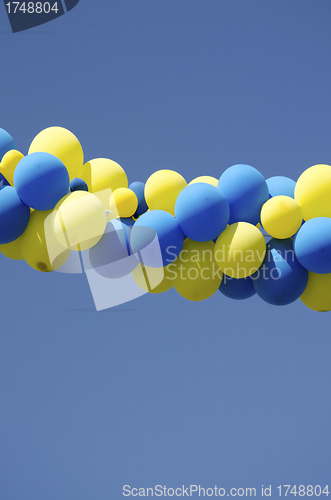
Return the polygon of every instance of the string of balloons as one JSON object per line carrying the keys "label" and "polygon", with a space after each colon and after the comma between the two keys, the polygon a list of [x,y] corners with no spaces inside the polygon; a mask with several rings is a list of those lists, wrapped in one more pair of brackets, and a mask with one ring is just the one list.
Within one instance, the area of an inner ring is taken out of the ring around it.
{"label": "string of balloons", "polygon": [[90,265],[103,277],[116,280],[130,273],[140,288],[148,293],[162,293],[174,287],[181,296],[192,301],[206,300],[218,290],[227,297],[237,300],[246,299],[256,294],[267,303],[275,305],[288,305],[299,299],[308,307],[316,311],[331,311],[331,165],[315,165],[304,171],[296,182],[288,177],[276,176],[267,179],[254,167],[243,164],[230,166],[219,177],[203,176],[194,179],[188,184],[182,175],[172,170],[157,170],[145,182],[137,181],[130,183],[123,168],[113,160],[102,157],[85,162],[81,144],[73,133],[63,127],[48,127],[33,139],[26,156],[19,151],[12,136],[0,128],[0,252],[9,258],[26,261],[29,266],[41,272],[60,270],[72,252],[88,252]]}

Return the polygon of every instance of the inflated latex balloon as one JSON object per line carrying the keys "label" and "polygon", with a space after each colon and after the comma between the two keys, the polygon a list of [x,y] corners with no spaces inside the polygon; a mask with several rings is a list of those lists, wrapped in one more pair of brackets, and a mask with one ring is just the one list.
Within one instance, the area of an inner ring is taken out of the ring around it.
{"label": "inflated latex balloon", "polygon": [[247,222],[255,225],[260,222],[260,213],[262,206],[269,198],[269,192],[268,187],[264,178],[258,170],[251,166],[243,164],[230,166],[221,176],[218,183],[218,187],[227,199],[230,207],[230,217],[229,224],[237,222]]}
{"label": "inflated latex balloon", "polygon": [[67,260],[70,254],[70,250],[64,249],[58,242],[54,235],[52,225],[53,211],[35,211],[31,213],[29,224],[20,239],[20,249],[23,257],[29,266],[41,272],[50,272],[60,268]]}
{"label": "inflated latex balloon", "polygon": [[260,230],[251,224],[244,222],[239,222],[228,226],[221,234],[218,238],[215,244],[215,260],[222,271],[228,276],[236,278],[244,278],[253,274],[261,265],[264,259],[266,251],[266,244],[263,236]]}
{"label": "inflated latex balloon", "polygon": [[33,140],[30,146],[28,153],[43,152],[52,154],[62,161],[68,171],[70,179],[72,179],[79,176],[79,172],[82,168],[84,161],[84,157],[82,148],[76,136],[72,132],[62,127],[55,126],[47,128],[40,132]]}
{"label": "inflated latex balloon", "polygon": [[0,164],[0,172],[6,179],[11,186],[15,185],[14,184],[13,178],[14,176],[14,172],[19,162],[24,158],[23,154],[16,150],[10,150],[4,155]]}
{"label": "inflated latex balloon", "polygon": [[32,208],[40,211],[52,209],[61,198],[67,194],[69,187],[69,177],[68,172],[64,164],[55,156],[51,154],[42,152],[29,154],[20,161],[17,166],[14,173],[14,185],[17,192],[22,201],[27,205]]}
{"label": "inflated latex balloon", "polygon": [[302,223],[302,211],[300,206],[292,197],[282,196],[276,196],[267,201],[263,206],[261,212],[261,223],[265,231],[274,238],[283,239],[292,237],[299,229]]}
{"label": "inflated latex balloon", "polygon": [[170,170],[159,170],[152,174],[148,179],[145,186],[145,197],[148,207],[152,210],[162,210],[174,215],[174,209],[176,200],[179,194],[187,185],[185,179],[177,172]]}
{"label": "inflated latex balloon", "polygon": [[222,280],[223,274],[216,264],[214,258],[214,244],[212,241],[206,242],[199,242],[191,240],[187,238],[184,242],[183,248],[178,258],[170,268],[175,274],[175,278],[173,283],[176,290],[182,297],[192,301],[201,301],[206,299],[213,295],[218,289]]}
{"label": "inflated latex balloon", "polygon": [[297,258],[303,267],[314,273],[325,274],[331,273],[331,219],[326,217],[318,217],[309,220],[302,225],[295,238],[294,243],[294,248]]}
{"label": "inflated latex balloon", "polygon": [[243,300],[251,297],[256,294],[252,278],[249,276],[246,278],[238,279],[229,277],[224,274],[219,290],[222,294],[231,299],[238,300]]}
{"label": "inflated latex balloon", "polygon": [[26,228],[30,217],[30,210],[28,206],[22,202],[14,188],[10,186],[5,186],[0,191],[0,244],[6,244],[14,241],[22,235]]}
{"label": "inflated latex balloon", "polygon": [[155,268],[149,267],[139,263],[137,267],[133,270],[132,275],[135,281],[140,288],[146,292],[154,294],[158,294],[163,293],[167,291],[172,288],[174,281],[175,274],[172,270],[173,264],[169,264],[168,266],[160,268]]}
{"label": "inflated latex balloon", "polygon": [[302,267],[295,256],[293,248],[293,241],[290,239],[273,239],[268,242],[266,256],[260,269],[252,277],[255,289],[257,293],[264,301],[274,305],[286,305],[291,303],[298,299],[302,294],[306,287],[308,279],[308,271]]}
{"label": "inflated latex balloon", "polygon": [[331,198],[330,194],[331,190],[331,166],[322,164],[319,164],[311,167],[304,171],[299,178],[296,184],[295,191],[295,200],[298,202],[302,209],[303,217],[306,221],[315,217],[331,217]]}
{"label": "inflated latex balloon", "polygon": [[287,196],[294,198],[294,193],[296,182],[288,177],[282,176],[274,176],[267,179],[266,180],[267,185],[269,190],[270,197],[278,196],[282,195]]}
{"label": "inflated latex balloon", "polygon": [[306,287],[303,293],[300,298],[303,303],[309,308],[315,311],[322,312],[326,312],[331,310],[331,273],[327,274],[320,274],[309,272],[308,275],[308,282]]}
{"label": "inflated latex balloon", "polygon": [[110,198],[109,205],[110,210],[115,214],[117,213],[119,217],[128,218],[133,216],[137,209],[138,205],[138,200],[136,195],[131,189],[127,188],[119,188],[113,192]]}
{"label": "inflated latex balloon", "polygon": [[6,186],[10,186],[10,184],[4,176],[0,173],[0,189],[1,189]]}
{"label": "inflated latex balloon", "polygon": [[88,191],[88,188],[87,183],[83,180],[79,178],[75,178],[71,180],[69,187],[71,192],[80,190],[84,191]]}
{"label": "inflated latex balloon", "polygon": [[65,248],[77,251],[82,250],[86,250],[96,245],[104,233],[106,226],[106,213],[101,202],[96,196],[91,193],[83,191],[74,191],[63,198],[56,206],[54,212],[54,230],[56,237],[61,245]]}
{"label": "inflated latex balloon", "polygon": [[228,223],[230,214],[229,206],[226,198],[218,188],[212,185],[205,183],[194,183],[184,188],[178,196],[175,206],[175,213],[176,219],[181,229],[186,236],[192,240],[199,241],[210,241],[216,239],[226,227]]}
{"label": "inflated latex balloon", "polygon": [[[123,168],[119,164],[112,160],[105,158],[96,158],[84,164],[79,176],[81,178],[87,183],[89,192],[94,193],[110,190],[113,192],[117,189],[122,187],[127,188],[128,186],[128,182],[126,174]],[[111,193],[108,193],[108,203],[109,201],[109,197]]]}
{"label": "inflated latex balloon", "polygon": [[0,252],[7,257],[14,260],[23,260],[23,258],[20,247],[20,237],[12,242],[5,244],[0,245]]}
{"label": "inflated latex balloon", "polygon": [[174,261],[181,251],[183,244],[183,234],[174,216],[165,211],[159,210],[151,210],[142,215],[135,223],[131,230],[130,242],[131,248],[134,253],[139,251],[139,258],[140,262],[149,267],[164,267]]}
{"label": "inflated latex balloon", "polygon": [[196,183],[205,183],[210,184],[216,187],[218,186],[218,179],[214,178],[216,177],[206,176],[200,176],[198,177],[193,179],[189,184],[190,185]]}
{"label": "inflated latex balloon", "polygon": [[4,129],[0,128],[0,160],[1,162],[3,157],[8,151],[12,150],[16,150],[16,145],[14,140],[10,134],[6,131]]}
{"label": "inflated latex balloon", "polygon": [[145,189],[145,185],[144,183],[139,181],[135,181],[129,185],[129,189],[130,189],[136,194],[138,201],[138,206],[136,211],[134,215],[135,218],[137,218],[148,210],[148,206],[146,202],[144,191]]}
{"label": "inflated latex balloon", "polygon": [[128,275],[136,268],[139,262],[136,256],[132,254],[129,245],[129,233],[130,227],[116,219],[107,223],[105,231],[99,242],[89,250],[89,259],[92,267],[99,275],[112,279],[117,279]]}

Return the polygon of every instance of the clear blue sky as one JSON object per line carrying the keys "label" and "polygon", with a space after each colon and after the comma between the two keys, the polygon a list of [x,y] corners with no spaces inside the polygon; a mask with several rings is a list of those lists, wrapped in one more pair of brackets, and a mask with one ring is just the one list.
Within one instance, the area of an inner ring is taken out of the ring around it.
{"label": "clear blue sky", "polygon": [[[0,498],[6,500],[121,500],[123,484],[138,487],[200,485],[206,487],[257,487],[259,499],[261,485],[272,485],[274,494],[279,484],[330,484],[331,339],[329,314],[309,311],[300,301],[282,308],[272,307],[256,297],[238,303],[218,294],[199,304],[187,302],[173,290],[159,296],[146,296],[119,307],[96,313],[85,275],[40,274],[21,262],[10,261],[0,254],[1,278],[0,390]],[[45,127],[59,125],[71,129],[82,142],[86,159],[109,157],[125,167],[130,182],[145,179],[157,169],[170,168],[179,171],[189,181],[200,174],[219,177],[225,168],[236,163],[248,163],[259,169],[265,177],[284,174],[296,180],[302,171],[315,163],[331,163],[330,116],[331,4],[325,0],[198,0],[81,0],[77,7],[58,20],[26,32],[11,34],[4,6],[0,4],[1,81],[0,88],[0,126],[10,132],[25,155],[34,136]]]}

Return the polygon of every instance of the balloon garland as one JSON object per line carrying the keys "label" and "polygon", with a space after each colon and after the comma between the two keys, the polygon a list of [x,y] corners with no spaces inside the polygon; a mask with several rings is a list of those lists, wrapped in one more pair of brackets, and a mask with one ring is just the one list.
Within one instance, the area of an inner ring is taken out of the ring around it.
{"label": "balloon garland", "polygon": [[[331,165],[315,165],[303,172],[297,182],[281,175],[265,179],[259,171],[248,165],[234,165],[226,169],[218,179],[210,176],[200,176],[189,183],[178,173],[171,170],[160,170],[152,174],[145,183],[137,181],[130,184],[122,167],[111,159],[98,158],[85,163],[82,147],[74,134],[62,127],[51,127],[41,131],[33,140],[26,156],[19,152],[10,134],[0,128],[0,252],[11,259],[24,260],[34,269],[45,272],[61,269],[73,251],[88,252],[90,265],[104,278],[118,279],[131,273],[137,285],[145,292],[162,293],[174,287],[179,294],[188,300],[201,301],[211,296],[218,290],[227,297],[237,300],[246,299],[256,294],[270,305],[287,305],[300,298],[307,307],[317,311],[331,311]],[[161,267],[163,278],[154,278]]]}

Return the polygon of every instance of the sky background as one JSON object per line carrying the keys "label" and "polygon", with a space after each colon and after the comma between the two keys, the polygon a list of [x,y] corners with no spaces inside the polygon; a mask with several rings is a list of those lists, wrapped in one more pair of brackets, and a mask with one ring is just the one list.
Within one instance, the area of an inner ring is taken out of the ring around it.
{"label": "sky background", "polygon": [[[97,314],[85,275],[43,274],[0,255],[1,276],[0,385],[0,498],[6,500],[120,500],[123,486],[140,487],[198,485],[205,487],[256,487],[260,499],[261,485],[271,486],[275,499],[278,484],[330,485],[331,436],[330,425],[331,338],[329,314],[310,311],[300,301],[285,307],[270,306],[255,296],[244,302],[232,301],[219,293],[201,303],[189,303],[173,290],[159,296],[149,295]],[[200,174],[219,177],[226,168],[239,162],[255,166],[266,177],[283,174],[296,180],[305,169],[317,163],[331,163],[331,101],[330,97],[331,3],[325,0],[180,0],[83,0],[65,16],[28,32],[12,34],[4,5],[0,5],[1,80],[0,85],[0,127],[9,131],[24,155],[37,132],[56,124],[70,129],[81,140],[86,160],[105,156],[118,162],[126,171],[130,182],[145,181],[156,169],[175,169],[189,181]]]}

